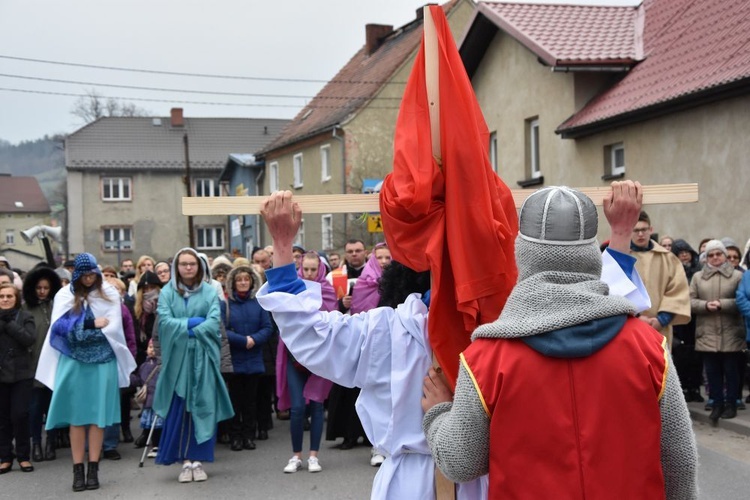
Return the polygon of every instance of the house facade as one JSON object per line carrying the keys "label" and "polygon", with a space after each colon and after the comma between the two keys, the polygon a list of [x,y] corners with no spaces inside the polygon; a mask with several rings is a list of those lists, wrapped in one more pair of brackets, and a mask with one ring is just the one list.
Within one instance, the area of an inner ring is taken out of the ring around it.
{"label": "house facade", "polygon": [[[34,238],[30,243],[26,242],[21,233],[39,225],[51,226],[52,222],[50,206],[35,177],[23,177],[0,174],[0,254],[8,259],[12,267],[28,271],[41,261],[46,261],[46,254],[41,240]],[[55,255],[59,252],[59,245],[51,239],[50,244]]]}
{"label": "house facade", "polygon": [[[370,192],[372,185],[392,170],[394,132],[400,101],[422,37],[422,9],[418,9],[414,21],[396,29],[388,25],[368,24],[365,30],[365,44],[271,144],[255,154],[266,163],[261,195],[280,189],[291,189],[295,194],[314,195]],[[342,249],[348,238],[361,238],[368,247],[385,240],[381,232],[370,232],[363,214],[331,214],[306,214],[296,243],[307,249],[323,250]],[[471,0],[454,0],[444,5],[454,37],[459,38],[475,9]],[[271,243],[265,228],[261,233],[261,246]]]}
{"label": "house facade", "polygon": [[227,219],[222,216],[182,216],[181,199],[187,195],[205,197],[228,195],[228,186],[218,180],[229,153],[263,148],[279,132],[287,120],[226,118],[185,118],[181,108],[174,108],[169,117],[113,117],[101,118],[70,135],[65,144],[68,204],[68,240],[70,253],[91,252],[103,264],[115,264],[124,258],[136,259],[142,255],[148,255],[158,260],[170,258],[182,247],[193,246],[211,257],[229,251]]}
{"label": "house facade", "polygon": [[[750,41],[750,19],[740,13],[741,3],[717,0],[648,0],[636,7],[600,7],[565,5],[542,5],[481,2],[459,47],[491,134],[490,152],[499,173],[509,186],[535,188],[552,185],[605,186],[614,179],[627,178],[646,184],[698,183],[700,202],[686,205],[651,205],[646,207],[656,232],[689,241],[695,248],[703,237],[731,237],[742,247],[750,236],[750,220],[732,215],[732,208],[747,199],[749,144],[745,137],[750,123],[750,57],[744,48]],[[609,236],[606,226],[599,231],[602,240]]]}
{"label": "house facade", "polygon": [[[230,154],[224,168],[219,176],[218,181],[227,185],[230,196],[255,196],[262,192],[262,182],[264,174],[264,162],[256,160],[253,154]],[[260,240],[259,215],[236,214],[228,217],[229,237],[229,251],[233,256],[243,255],[249,258],[252,256],[253,249],[257,247]]]}

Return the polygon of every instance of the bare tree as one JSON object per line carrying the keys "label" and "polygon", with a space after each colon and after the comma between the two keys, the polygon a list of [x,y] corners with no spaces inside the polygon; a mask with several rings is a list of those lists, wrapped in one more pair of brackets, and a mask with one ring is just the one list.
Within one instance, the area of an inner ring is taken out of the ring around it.
{"label": "bare tree", "polygon": [[85,123],[89,123],[103,117],[120,116],[130,117],[139,116],[147,116],[150,114],[148,110],[141,108],[130,102],[121,103],[117,99],[111,98],[106,98],[100,94],[94,89],[87,91],[86,96],[81,96],[74,104],[71,113],[79,118]]}

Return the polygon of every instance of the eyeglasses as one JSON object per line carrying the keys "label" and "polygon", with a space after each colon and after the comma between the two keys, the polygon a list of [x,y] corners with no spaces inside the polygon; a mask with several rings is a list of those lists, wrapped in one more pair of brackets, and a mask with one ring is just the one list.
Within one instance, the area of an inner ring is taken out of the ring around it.
{"label": "eyeglasses", "polygon": [[719,257],[723,255],[725,255],[721,252],[712,252],[707,254],[707,257],[712,258]]}
{"label": "eyeglasses", "polygon": [[[156,274],[159,275],[169,274],[169,270],[164,269],[162,270],[156,271]],[[187,266],[182,266],[185,267]]]}
{"label": "eyeglasses", "polygon": [[740,259],[740,257],[735,255],[728,255],[727,258],[728,260],[739,261]]}
{"label": "eyeglasses", "polygon": [[648,232],[650,229],[650,227],[646,227],[644,228],[634,228],[632,233],[641,234]]}
{"label": "eyeglasses", "polygon": [[198,265],[198,263],[194,262],[181,262],[178,264],[180,268],[181,267],[185,268],[188,267],[197,267]]}

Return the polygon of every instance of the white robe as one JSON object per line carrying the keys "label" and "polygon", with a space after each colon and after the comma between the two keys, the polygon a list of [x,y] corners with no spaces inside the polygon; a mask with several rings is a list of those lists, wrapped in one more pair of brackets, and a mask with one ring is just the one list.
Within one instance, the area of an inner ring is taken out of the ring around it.
{"label": "white robe", "polygon": [[[119,387],[128,387],[130,383],[130,374],[136,367],[135,361],[127,346],[123,331],[122,320],[121,300],[119,292],[109,283],[103,282],[102,289],[109,301],[105,300],[98,296],[98,292],[92,292],[88,302],[95,318],[105,317],[109,320],[109,324],[101,329],[113,350],[117,361]],[[41,351],[35,379],[54,391],[55,385],[55,379],[60,355],[59,351],[50,345],[50,326]],[[54,325],[55,321],[73,307],[74,296],[69,286],[64,286],[55,296],[50,325]]]}
{"label": "white robe", "polygon": [[[427,332],[427,309],[418,294],[413,294],[395,309],[384,307],[351,316],[336,312],[319,311],[321,301],[320,284],[305,281],[306,290],[296,295],[280,292],[268,292],[268,283],[262,286],[256,297],[261,306],[272,313],[280,331],[281,338],[299,362],[316,374],[344,386],[362,388],[355,406],[368,439],[379,450],[385,451],[387,455],[374,480],[371,498],[386,500],[434,500],[434,464],[422,428],[423,412],[421,406],[423,380],[432,364],[432,355]],[[649,297],[634,270],[634,281],[629,279],[606,251],[602,276],[641,309]],[[487,499],[487,475],[474,481],[457,485],[457,498],[461,500]]]}

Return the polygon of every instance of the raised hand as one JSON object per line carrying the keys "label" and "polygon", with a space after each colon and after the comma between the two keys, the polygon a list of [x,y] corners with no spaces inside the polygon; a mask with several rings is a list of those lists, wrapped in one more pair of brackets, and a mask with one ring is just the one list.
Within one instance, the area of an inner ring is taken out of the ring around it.
{"label": "raised hand", "polygon": [[293,194],[289,191],[277,191],[270,195],[263,204],[260,211],[272,237],[274,250],[273,259],[274,267],[279,267],[293,262],[291,247],[301,224],[302,212],[298,204],[293,201]]}
{"label": "raised hand", "polygon": [[611,190],[608,196],[604,198],[603,203],[604,214],[610,224],[611,232],[609,247],[615,250],[625,253],[629,252],[632,231],[637,222],[642,208],[643,192],[641,184],[636,181],[616,181],[611,184]]}

